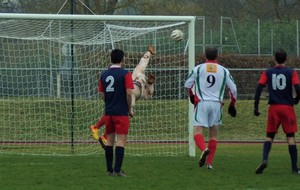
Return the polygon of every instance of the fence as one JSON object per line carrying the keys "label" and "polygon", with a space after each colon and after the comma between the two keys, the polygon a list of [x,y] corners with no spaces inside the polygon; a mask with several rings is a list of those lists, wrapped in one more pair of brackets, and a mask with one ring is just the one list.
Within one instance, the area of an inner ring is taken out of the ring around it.
{"label": "fence", "polygon": [[272,55],[275,50],[279,48],[282,48],[286,50],[290,56],[299,56],[300,52],[299,29],[299,20],[285,21],[276,22],[272,21],[267,21],[259,19],[255,20],[240,20],[228,17],[220,17],[220,23],[219,28],[214,28],[207,26],[209,21],[209,20],[204,17],[197,17],[196,26],[196,49],[198,53],[204,52],[205,46],[214,46],[219,47],[220,54],[235,54],[259,56]]}
{"label": "fence", "polygon": [[[14,97],[18,96],[27,97],[71,97],[71,75],[69,70],[38,68],[15,69],[11,68],[0,68],[1,84],[0,92],[1,96]],[[165,97],[168,99],[183,99],[187,97],[185,89],[183,87],[184,82],[188,74],[188,68],[181,69],[175,68],[161,68],[157,69],[153,68],[146,72],[154,74],[158,80],[156,81],[154,99],[158,99]],[[104,69],[94,68],[77,68],[79,69],[74,68],[73,74],[74,90],[75,97],[85,99],[93,99],[98,96],[97,87],[98,78],[95,76]],[[229,69],[235,80],[239,91],[239,99],[252,99],[254,96],[254,92],[261,69]],[[170,81],[174,81],[171,84]]]}

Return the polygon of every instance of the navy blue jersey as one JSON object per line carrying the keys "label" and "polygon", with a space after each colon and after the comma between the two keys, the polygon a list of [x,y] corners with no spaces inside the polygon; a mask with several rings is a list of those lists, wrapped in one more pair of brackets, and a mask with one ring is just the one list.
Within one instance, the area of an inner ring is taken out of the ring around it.
{"label": "navy blue jersey", "polygon": [[269,95],[269,104],[276,104],[293,105],[293,85],[297,83],[298,79],[297,74],[294,69],[282,66],[280,67],[274,67],[270,68],[263,72],[259,81],[259,84],[266,85],[268,85]]}
{"label": "navy blue jersey", "polygon": [[104,92],[105,102],[105,115],[116,115],[121,116],[128,115],[128,106],[126,96],[126,89],[131,88],[129,89],[133,89],[133,85],[132,76],[130,72],[120,67],[112,67],[102,73],[100,77],[99,86],[99,91]]}

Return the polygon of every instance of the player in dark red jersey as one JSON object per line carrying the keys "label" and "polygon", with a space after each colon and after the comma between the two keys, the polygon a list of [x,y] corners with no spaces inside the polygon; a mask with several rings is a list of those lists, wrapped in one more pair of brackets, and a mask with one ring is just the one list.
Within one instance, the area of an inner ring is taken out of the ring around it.
{"label": "player in dark red jersey", "polygon": [[[300,171],[297,166],[297,150],[295,138],[295,134],[297,131],[297,127],[295,111],[293,106],[299,102],[300,96],[300,89],[298,75],[296,71],[292,68],[285,67],[285,62],[287,58],[287,54],[284,50],[280,49],[275,52],[276,65],[273,67],[263,71],[259,80],[254,99],[254,115],[259,117],[259,102],[261,94],[263,87],[267,86],[269,93],[269,98],[268,102],[269,106],[268,111],[268,117],[266,131],[266,138],[263,145],[263,158],[261,163],[256,170],[255,174],[261,174],[267,166],[269,153],[276,134],[280,125],[282,126],[283,130],[286,135],[291,162],[292,172],[294,174],[300,174]],[[297,94],[296,98],[293,98],[293,86]]]}
{"label": "player in dark red jersey", "polygon": [[[105,153],[107,169],[107,175],[122,176],[126,177],[126,174],[121,170],[125,151],[125,147],[127,139],[127,136],[130,124],[129,116],[133,116],[134,114],[131,106],[132,104],[132,89],[134,88],[133,84],[132,75],[129,71],[121,67],[124,57],[124,52],[119,49],[114,49],[111,53],[111,59],[112,65],[106,71],[102,72],[99,83],[99,91],[105,103],[105,123],[107,136],[107,140],[105,149]],[[113,165],[113,159],[115,157],[114,167]],[[115,150],[113,149],[115,144]]]}

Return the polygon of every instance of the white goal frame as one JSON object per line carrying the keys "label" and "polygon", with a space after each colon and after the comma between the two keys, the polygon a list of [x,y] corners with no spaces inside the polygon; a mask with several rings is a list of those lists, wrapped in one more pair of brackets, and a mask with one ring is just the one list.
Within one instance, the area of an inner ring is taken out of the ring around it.
{"label": "white goal frame", "polygon": [[[123,21],[177,21],[188,22],[188,39],[186,44],[186,48],[188,55],[188,69],[190,72],[195,65],[195,25],[196,17],[192,16],[143,16],[137,15],[139,16],[117,15],[77,15],[55,14],[22,14],[4,13],[0,13],[0,20],[7,19],[24,19],[31,20],[29,19],[40,20],[80,20],[95,21],[99,20],[106,21],[116,21],[114,20]],[[192,121],[193,109],[193,105],[189,103],[188,109],[188,115],[189,137],[188,141],[189,145],[189,156],[195,156],[195,146],[193,138],[193,128]]]}

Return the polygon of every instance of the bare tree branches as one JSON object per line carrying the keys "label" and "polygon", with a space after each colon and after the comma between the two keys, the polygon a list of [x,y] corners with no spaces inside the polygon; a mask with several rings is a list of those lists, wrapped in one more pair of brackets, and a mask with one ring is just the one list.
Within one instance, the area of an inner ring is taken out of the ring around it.
{"label": "bare tree branches", "polygon": [[[300,19],[300,0],[225,0],[167,0],[169,1],[163,0],[74,0],[76,3],[76,14],[106,14],[110,15],[117,14],[158,15],[181,15],[204,16],[209,18],[212,20],[218,20],[222,16],[237,18],[242,19],[257,18],[270,20],[295,19]],[[62,10],[58,13],[70,14],[71,0],[0,0],[0,12],[11,12],[34,13],[49,13],[56,14],[60,10]]]}

